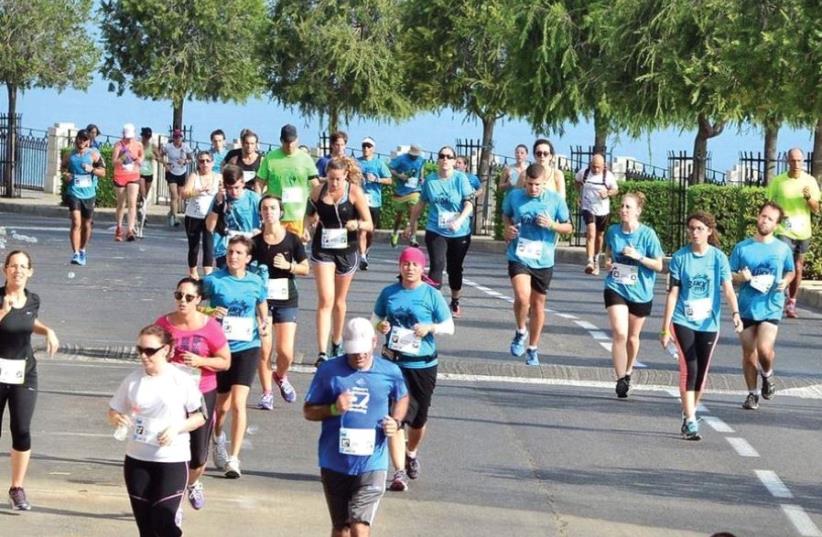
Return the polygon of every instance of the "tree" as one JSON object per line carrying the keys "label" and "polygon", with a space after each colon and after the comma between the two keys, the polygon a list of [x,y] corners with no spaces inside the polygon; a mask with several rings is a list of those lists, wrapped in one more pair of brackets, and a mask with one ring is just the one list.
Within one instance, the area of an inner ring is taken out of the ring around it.
{"label": "tree", "polygon": [[242,102],[262,89],[259,61],[253,52],[264,28],[266,14],[264,0],[104,0],[101,4],[102,23],[101,28],[105,52],[102,74],[112,82],[111,87],[121,93],[127,88],[139,97],[153,99],[170,99],[173,107],[173,128],[182,128],[184,102],[188,99]]}
{"label": "tree", "polygon": [[25,1],[0,1],[0,80],[7,88],[9,121],[4,174],[5,178],[5,197],[13,196],[13,179],[16,172],[16,104],[18,91],[36,87],[63,89],[70,87],[85,89],[90,85],[92,72],[99,59],[99,53],[91,41],[86,29],[86,24],[91,17],[91,0],[29,0]]}
{"label": "tree", "polygon": [[296,107],[303,115],[327,118],[330,131],[338,130],[341,118],[347,120],[354,116],[365,116],[382,119],[398,119],[408,117],[413,110],[401,87],[403,64],[397,59],[400,3],[394,0],[319,0],[308,3],[298,0],[276,0],[270,11],[261,50],[265,83],[272,98],[287,106]]}

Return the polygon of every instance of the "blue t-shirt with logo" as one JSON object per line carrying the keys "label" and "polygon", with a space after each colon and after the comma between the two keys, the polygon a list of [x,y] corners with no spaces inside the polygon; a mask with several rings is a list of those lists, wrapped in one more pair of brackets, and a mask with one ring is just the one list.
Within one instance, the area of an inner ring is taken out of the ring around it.
{"label": "blue t-shirt with logo", "polygon": [[568,208],[564,199],[556,193],[551,191],[543,191],[538,197],[530,197],[524,189],[510,189],[503,200],[503,213],[519,228],[519,236],[509,243],[507,250],[507,259],[531,268],[549,268],[554,266],[555,247],[559,234],[554,231],[537,225],[537,217],[541,215],[547,215],[554,221],[560,223],[567,223],[570,219]]}
{"label": "blue t-shirt with logo", "polygon": [[[218,214],[223,213],[227,232],[250,232],[261,227],[261,222],[259,212],[260,195],[253,191],[244,189],[239,198],[214,205],[211,211]],[[226,256],[228,237],[214,233],[214,257]],[[226,211],[226,202],[229,206]]]}
{"label": "blue t-shirt with logo", "polygon": [[[253,348],[258,348],[261,344],[256,318],[256,306],[261,303],[265,303],[267,298],[267,286],[257,274],[248,271],[242,279],[231,275],[227,269],[222,269],[209,274],[203,281],[204,296],[209,299],[211,307],[225,307],[228,311],[225,317],[237,317],[249,320],[253,328],[250,340],[232,339],[228,333],[226,334],[231,352],[237,352]],[[225,327],[226,321],[224,316],[222,323]]]}
{"label": "blue t-shirt with logo", "polygon": [[[396,327],[412,330],[415,324],[432,324],[444,322],[451,318],[451,312],[442,295],[438,290],[428,284],[422,283],[414,288],[406,288],[398,282],[383,289],[378,297],[374,307],[374,313],[377,317],[386,319],[393,329],[386,337],[386,345],[391,349],[393,345],[392,340],[397,334]],[[397,364],[402,368],[417,369],[432,367],[438,364],[434,335],[429,333],[419,341],[419,350],[413,353],[400,352]]]}
{"label": "blue t-shirt with logo", "polygon": [[413,157],[405,153],[394,158],[389,164],[390,169],[399,174],[406,174],[407,178],[403,183],[396,179],[394,181],[394,195],[398,197],[404,196],[421,191],[422,171],[424,163],[423,157]]}
{"label": "blue t-shirt with logo", "polygon": [[448,227],[449,223],[459,216],[466,201],[473,199],[474,189],[470,184],[467,177],[463,172],[453,171],[449,178],[441,178],[435,171],[426,176],[421,192],[421,199],[429,204],[428,217],[426,229],[445,237],[462,237],[470,234],[470,218],[466,218],[456,230],[452,230]]}
{"label": "blue t-shirt with logo", "polygon": [[621,224],[613,224],[608,229],[605,236],[605,241],[610,251],[613,265],[605,280],[605,287],[612,290],[627,300],[633,302],[645,303],[652,300],[656,278],[656,272],[644,266],[638,261],[621,254],[627,245],[632,247],[645,257],[655,259],[664,255],[660,242],[654,230],[648,226],[642,224],[634,231],[629,233],[624,231]]}
{"label": "blue t-shirt with logo", "polygon": [[[377,179],[390,178],[391,174],[386,163],[382,160],[376,157],[367,160],[363,157],[359,157],[358,162],[363,175],[362,187],[367,197],[369,207],[378,208],[382,207],[382,185],[377,181],[371,181],[367,179],[367,174],[373,174]],[[374,222],[375,226],[379,223]]]}
{"label": "blue t-shirt with logo", "polygon": [[747,267],[750,271],[753,279],[740,285],[738,302],[741,318],[759,321],[766,320],[778,320],[782,318],[785,297],[785,293],[777,289],[786,272],[791,272],[795,270],[793,255],[789,246],[781,240],[774,238],[766,243],[749,238],[740,242],[734,247],[730,259],[730,271],[737,272]]}
{"label": "blue t-shirt with logo", "polygon": [[[384,471],[388,469],[388,458],[387,441],[382,429],[382,419],[389,414],[391,404],[407,395],[407,388],[401,371],[396,365],[385,359],[374,356],[371,368],[364,371],[350,367],[346,356],[342,355],[319,365],[306,395],[305,402],[310,405],[332,405],[341,394],[349,390],[354,398],[351,408],[340,416],[329,417],[322,421],[318,450],[319,464],[321,468],[349,475],[357,475],[373,471]],[[340,428],[374,431],[375,442],[373,453],[368,456],[340,453]]]}
{"label": "blue t-shirt with logo", "polygon": [[692,245],[687,245],[673,254],[669,267],[669,271],[672,284],[680,287],[679,294],[672,320],[676,324],[701,332],[717,332],[719,327],[722,292],[722,284],[731,278],[729,262],[724,252],[711,245],[703,255],[698,255],[693,252]]}
{"label": "blue t-shirt with logo", "polygon": [[222,164],[228,152],[228,149],[224,147],[222,151],[217,151],[210,147],[209,152],[212,158],[212,171],[217,173],[221,172]]}
{"label": "blue t-shirt with logo", "polygon": [[68,184],[66,193],[78,199],[84,200],[94,198],[96,194],[98,182],[98,177],[91,172],[85,171],[84,165],[93,165],[94,161],[99,158],[99,152],[95,149],[88,149],[81,154],[75,150],[71,154],[68,160],[68,170],[72,177]]}
{"label": "blue t-shirt with logo", "polygon": [[481,181],[477,175],[469,173],[465,173],[468,178],[469,182],[474,189],[476,191],[480,190],[481,186]]}

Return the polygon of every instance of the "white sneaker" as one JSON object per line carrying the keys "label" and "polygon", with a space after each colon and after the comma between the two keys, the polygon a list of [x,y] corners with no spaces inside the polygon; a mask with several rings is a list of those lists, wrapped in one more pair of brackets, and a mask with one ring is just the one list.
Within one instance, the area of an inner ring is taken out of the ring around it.
{"label": "white sneaker", "polygon": [[237,457],[229,457],[225,465],[225,477],[229,479],[236,479],[241,477],[240,462]]}
{"label": "white sneaker", "polygon": [[226,441],[225,432],[218,437],[214,438],[213,450],[212,454],[214,466],[219,470],[224,470],[228,460],[228,455],[226,447]]}

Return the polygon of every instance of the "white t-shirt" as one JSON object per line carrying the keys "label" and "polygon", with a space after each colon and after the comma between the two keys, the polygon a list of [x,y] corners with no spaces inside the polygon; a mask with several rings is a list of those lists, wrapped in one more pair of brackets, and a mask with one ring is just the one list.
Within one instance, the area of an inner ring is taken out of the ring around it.
{"label": "white t-shirt", "polygon": [[605,170],[604,174],[592,174],[587,169],[578,171],[574,180],[582,185],[581,197],[582,201],[582,210],[588,211],[597,216],[603,216],[610,213],[610,198],[601,198],[599,194],[600,192],[617,188],[617,183],[615,177],[609,170]]}
{"label": "white t-shirt", "polygon": [[151,376],[146,374],[142,368],[134,371],[125,378],[110,401],[109,406],[114,410],[131,418],[132,426],[128,431],[126,453],[129,457],[139,460],[153,462],[186,462],[190,460],[189,432],[179,433],[169,446],[157,446],[156,436],[170,425],[180,426],[186,420],[188,415],[202,407],[202,397],[198,387],[192,377],[174,366],[169,364],[160,374]]}
{"label": "white t-shirt", "polygon": [[[214,199],[218,191],[219,185],[219,175],[212,173],[211,185],[208,191],[199,193],[187,200],[185,216],[198,219],[205,219],[211,210]],[[202,177],[198,173],[194,181],[194,187],[195,191],[201,189],[204,185]]]}
{"label": "white t-shirt", "polygon": [[172,142],[164,144],[164,153],[166,154],[168,162],[167,168],[170,173],[178,176],[187,174],[187,165],[180,164],[179,161],[187,157],[191,158],[192,151],[186,143],[182,143],[178,149]]}

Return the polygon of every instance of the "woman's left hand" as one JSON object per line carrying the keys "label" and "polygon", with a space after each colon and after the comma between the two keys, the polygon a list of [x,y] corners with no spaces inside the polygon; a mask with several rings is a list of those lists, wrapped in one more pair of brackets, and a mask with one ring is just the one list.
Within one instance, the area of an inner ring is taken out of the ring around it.
{"label": "woman's left hand", "polygon": [[50,358],[53,358],[56,353],[59,349],[59,340],[56,335],[56,334],[52,329],[48,329],[46,336],[47,353]]}
{"label": "woman's left hand", "polygon": [[735,314],[734,316],[733,314],[733,323],[735,332],[738,334],[742,333],[744,327],[740,317],[739,314]]}
{"label": "woman's left hand", "polygon": [[456,218],[449,224],[449,228],[451,231],[455,231],[459,230],[462,225],[464,221],[462,217],[461,216]]}
{"label": "woman's left hand", "polygon": [[349,231],[354,231],[358,229],[359,227],[359,221],[355,219],[350,220],[346,221],[345,225],[345,229]]}
{"label": "woman's left hand", "polygon": [[414,332],[417,337],[423,338],[430,333],[432,333],[434,329],[434,325],[430,324],[423,324],[419,323],[414,325]]}

